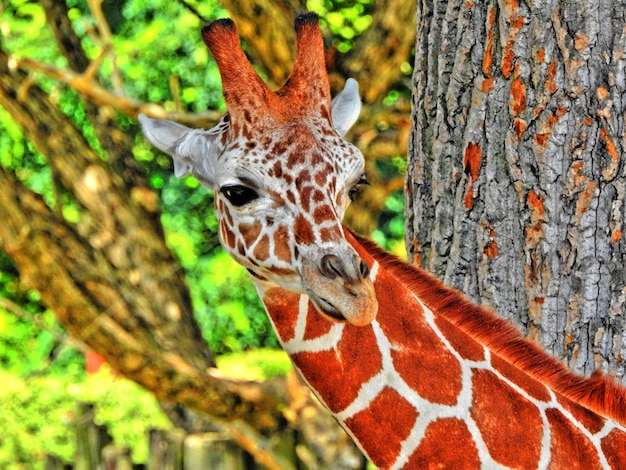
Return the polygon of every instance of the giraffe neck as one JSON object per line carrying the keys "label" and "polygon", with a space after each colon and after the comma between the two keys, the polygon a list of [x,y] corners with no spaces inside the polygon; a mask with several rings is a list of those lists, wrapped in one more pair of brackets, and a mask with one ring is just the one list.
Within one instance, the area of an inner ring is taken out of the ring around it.
{"label": "giraffe neck", "polygon": [[379,304],[378,318],[365,328],[333,322],[320,315],[306,297],[279,288],[256,285],[284,348],[301,374],[320,399],[375,464],[382,468],[428,468],[436,462],[446,468],[626,468],[626,391],[600,375],[586,379],[573,374],[531,343],[524,340],[512,326],[473,304],[429,275],[386,254],[369,242],[348,233],[348,240],[370,267]]}

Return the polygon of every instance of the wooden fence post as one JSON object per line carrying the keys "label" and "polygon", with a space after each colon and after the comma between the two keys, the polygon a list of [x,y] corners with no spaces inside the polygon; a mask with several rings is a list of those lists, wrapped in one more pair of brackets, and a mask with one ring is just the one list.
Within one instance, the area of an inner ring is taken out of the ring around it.
{"label": "wooden fence post", "polygon": [[183,470],[184,451],[183,451],[186,434],[184,430],[178,429],[171,430],[151,429],[149,433],[149,445],[148,470]]}
{"label": "wooden fence post", "polygon": [[184,470],[226,469],[233,470],[246,470],[246,459],[245,452],[227,435],[223,433],[213,432],[209,433],[188,435],[185,439],[184,448]]}
{"label": "wooden fence post", "polygon": [[79,402],[77,405],[76,417],[74,421],[76,436],[76,451],[74,461],[74,470],[90,470],[102,468],[102,451],[104,447],[112,443],[113,441],[105,426],[96,425],[94,421],[95,411],[93,404],[83,403]]}

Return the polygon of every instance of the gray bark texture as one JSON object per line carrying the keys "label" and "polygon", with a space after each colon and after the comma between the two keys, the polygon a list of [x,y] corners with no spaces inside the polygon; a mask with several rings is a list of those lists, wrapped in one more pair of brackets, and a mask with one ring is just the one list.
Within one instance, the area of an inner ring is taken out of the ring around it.
{"label": "gray bark texture", "polygon": [[413,132],[410,139],[407,184],[407,251],[412,261],[518,325],[530,337],[579,373],[589,374],[599,368],[625,382],[624,359],[626,355],[626,247],[624,222],[626,183],[626,128],[626,3],[608,0],[535,2],[451,0],[423,0],[418,2],[413,105]]}

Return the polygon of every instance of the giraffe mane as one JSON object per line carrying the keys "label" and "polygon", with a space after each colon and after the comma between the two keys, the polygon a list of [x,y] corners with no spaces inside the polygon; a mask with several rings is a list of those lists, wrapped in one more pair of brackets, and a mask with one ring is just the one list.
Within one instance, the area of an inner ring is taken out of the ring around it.
{"label": "giraffe mane", "polygon": [[545,352],[534,342],[524,338],[519,330],[511,323],[498,317],[492,312],[469,301],[459,292],[446,286],[433,275],[402,261],[395,256],[386,252],[371,241],[356,234],[348,229],[351,235],[377,260],[379,264],[412,292],[416,294],[425,305],[440,314],[452,324],[487,348],[490,352],[539,381],[555,392],[571,400],[600,415],[626,426],[626,387],[619,384],[613,379],[596,370],[589,378],[574,373],[552,356]]}

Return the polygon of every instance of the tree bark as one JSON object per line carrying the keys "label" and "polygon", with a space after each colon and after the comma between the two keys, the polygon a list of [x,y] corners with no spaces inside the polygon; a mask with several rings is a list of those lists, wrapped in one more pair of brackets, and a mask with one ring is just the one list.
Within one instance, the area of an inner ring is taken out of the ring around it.
{"label": "tree bark", "polygon": [[598,368],[625,381],[624,358],[626,351],[626,243],[623,239],[626,184],[624,153],[626,142],[624,117],[626,110],[626,6],[621,2],[596,0],[584,6],[570,1],[553,1],[546,4],[424,0],[418,4],[413,106],[407,185],[407,250],[413,261],[514,322],[555,356],[565,359],[573,370],[587,374]]}

